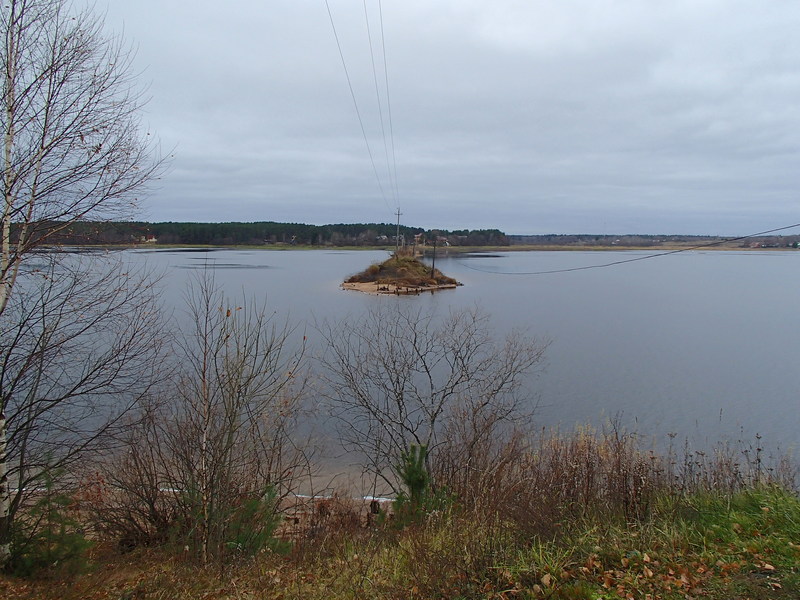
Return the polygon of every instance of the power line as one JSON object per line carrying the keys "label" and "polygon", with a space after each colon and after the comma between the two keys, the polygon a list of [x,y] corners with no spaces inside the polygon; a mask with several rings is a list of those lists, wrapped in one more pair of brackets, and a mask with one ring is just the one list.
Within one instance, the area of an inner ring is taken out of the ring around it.
{"label": "power line", "polygon": [[382,198],[388,207],[391,208],[378,172],[371,147],[366,132],[363,121],[349,73],[333,17],[328,0],[325,0],[325,3],[342,64],[350,92],[357,115],[363,137],[366,145],[370,160]]}
{"label": "power line", "polygon": [[[388,186],[391,192],[395,191],[396,185],[393,185],[394,178],[390,161],[389,152],[384,115],[376,64],[375,59],[375,53],[373,44],[371,26],[367,4],[367,0],[363,0],[364,11],[371,63],[378,112],[385,156],[388,180]],[[386,92],[388,104],[388,86]],[[381,36],[383,30],[381,22]],[[397,202],[396,196],[394,201]]]}
{"label": "power line", "polygon": [[381,38],[385,84],[387,108],[389,126],[393,177],[395,197],[396,202],[399,206],[400,198],[397,173],[397,166],[392,112],[391,97],[389,84],[388,67],[384,28],[384,24],[381,0],[378,0],[379,15],[381,32]]}
{"label": "power line", "polygon": [[561,269],[527,272],[500,272],[477,268],[467,264],[462,259],[461,264],[469,269],[481,272],[499,275],[521,275],[528,276],[554,274],[604,268],[676,254],[684,252],[697,250],[769,234],[800,227],[800,223],[755,233],[744,236],[723,239],[695,246],[630,258],[597,265],[587,265]]}

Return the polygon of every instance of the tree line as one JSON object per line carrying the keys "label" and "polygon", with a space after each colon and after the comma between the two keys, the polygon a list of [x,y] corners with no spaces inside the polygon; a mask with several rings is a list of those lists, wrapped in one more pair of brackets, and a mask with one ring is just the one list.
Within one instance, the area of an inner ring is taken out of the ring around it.
{"label": "tree line", "polygon": [[[37,235],[48,239],[48,243],[66,245],[131,245],[152,242],[169,245],[179,244],[194,245],[223,245],[228,246],[247,245],[360,246],[394,246],[398,229],[396,224],[379,223],[311,225],[302,223],[252,222],[201,223],[196,222],[79,221],[67,222],[37,223]],[[489,245],[501,246],[509,244],[508,236],[496,229],[465,230],[426,229],[401,225],[399,231],[402,244],[411,245],[417,240],[431,243],[435,240],[443,244],[476,246]],[[11,235],[14,240],[22,228],[22,224],[12,224]]]}
{"label": "tree line", "polygon": [[800,235],[751,236],[747,237],[727,238],[720,236],[682,235],[678,234],[660,235],[636,234],[615,235],[599,234],[541,234],[537,235],[507,235],[510,245],[551,246],[588,247],[655,247],[667,245],[725,245],[729,247],[756,248],[797,248],[800,241]]}

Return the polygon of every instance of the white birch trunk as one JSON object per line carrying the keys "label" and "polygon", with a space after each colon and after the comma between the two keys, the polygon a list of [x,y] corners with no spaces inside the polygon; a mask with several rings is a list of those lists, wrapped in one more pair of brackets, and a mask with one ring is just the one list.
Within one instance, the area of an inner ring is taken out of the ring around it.
{"label": "white birch trunk", "polygon": [[[14,117],[17,46],[14,28],[10,26],[5,41],[6,64],[5,66],[4,97],[6,124],[4,133],[3,176],[4,192],[2,222],[2,239],[0,243],[0,315],[2,315],[7,304],[13,279],[12,274],[10,237],[11,233],[12,213],[14,206],[12,157],[15,137]],[[0,567],[4,566],[10,557],[11,493],[8,480],[7,453],[7,432],[4,401],[0,400]],[[12,23],[16,20],[16,3],[12,2],[9,8],[10,14],[9,18]]]}
{"label": "white birch trunk", "polygon": [[10,556],[10,503],[11,497],[7,473],[7,454],[6,431],[6,421],[4,413],[0,412],[0,566],[4,566]]}
{"label": "white birch trunk", "polygon": [[[88,8],[75,7],[69,0],[5,0],[0,7],[0,82],[2,86],[0,172],[3,190],[0,205],[0,317],[12,321],[21,317],[15,303],[13,312],[7,308],[17,292],[15,287],[25,255],[77,221],[84,219],[106,220],[128,215],[147,183],[163,171],[163,163],[154,144],[140,130],[137,113],[146,100],[134,85],[135,76],[131,70],[132,55],[119,38],[102,33],[102,21]],[[31,431],[47,421],[51,407],[41,403],[35,412],[38,416],[27,425],[16,419],[18,403],[26,401],[6,380],[0,392],[0,530],[0,568],[7,561],[10,533],[19,502],[9,488],[9,472],[16,485],[24,488],[16,471],[27,466],[19,462],[17,437],[22,427]],[[10,348],[0,345],[0,354],[7,356],[13,349],[25,347],[25,339]],[[84,439],[72,447],[67,455],[89,443]],[[73,401],[77,393],[56,403]],[[67,275],[65,289],[71,288]],[[131,316],[139,309],[132,305]],[[124,343],[135,345],[135,339]]]}
{"label": "white birch trunk", "polygon": [[15,206],[13,155],[16,133],[15,125],[16,119],[15,109],[16,101],[16,77],[18,54],[18,41],[14,24],[18,18],[16,2],[12,2],[8,9],[10,13],[8,17],[10,25],[6,31],[5,42],[5,77],[3,95],[5,118],[3,170],[4,201],[2,219],[2,239],[0,253],[0,316],[4,312],[15,276],[11,274],[17,271],[12,264],[11,249],[11,234],[12,216]]}

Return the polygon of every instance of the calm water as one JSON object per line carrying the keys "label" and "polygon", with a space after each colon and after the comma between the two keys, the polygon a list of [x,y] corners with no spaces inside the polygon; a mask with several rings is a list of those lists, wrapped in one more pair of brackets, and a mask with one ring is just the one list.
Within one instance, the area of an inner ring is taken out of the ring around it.
{"label": "calm water", "polygon": [[209,265],[228,294],[264,299],[276,313],[305,328],[313,340],[313,321],[355,316],[378,303],[410,303],[443,311],[451,307],[479,305],[491,315],[499,334],[514,326],[523,326],[539,337],[550,339],[545,368],[533,383],[539,424],[571,429],[576,423],[602,425],[617,416],[631,428],[662,441],[670,431],[699,443],[763,435],[769,447],[792,448],[800,442],[800,278],[800,252],[689,252],[605,268],[544,275],[515,274],[581,267],[643,256],[633,252],[537,252],[501,253],[488,256],[438,256],[437,267],[466,284],[460,289],[411,297],[376,297],[339,289],[342,279],[388,256],[383,251],[255,251],[219,250],[210,252],[131,251],[132,258],[165,272],[165,302],[178,307],[192,274]]}

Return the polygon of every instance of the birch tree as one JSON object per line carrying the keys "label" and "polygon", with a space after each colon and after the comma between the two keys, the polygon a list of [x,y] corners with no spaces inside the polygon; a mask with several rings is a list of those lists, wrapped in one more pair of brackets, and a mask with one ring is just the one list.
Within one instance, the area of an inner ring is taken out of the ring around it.
{"label": "birch tree", "polygon": [[202,564],[214,560],[222,562],[244,553],[261,550],[271,536],[270,528],[278,522],[282,499],[294,493],[302,482],[310,483],[312,451],[310,435],[299,431],[305,408],[304,337],[256,302],[233,301],[214,285],[213,277],[206,271],[193,284],[187,297],[188,322],[177,334],[173,383],[162,396],[145,406],[145,417],[128,430],[121,452],[103,468],[103,479],[113,487],[113,493],[103,493],[95,508],[104,530],[131,544],[163,541],[168,535]]}
{"label": "birch tree", "polygon": [[173,541],[188,555],[204,564],[214,560],[221,564],[271,547],[273,528],[279,523],[284,499],[298,492],[298,486],[311,484],[314,450],[311,433],[301,422],[311,413],[305,398],[306,369],[304,363],[305,338],[256,302],[234,301],[217,288],[210,273],[205,270],[193,283],[187,296],[187,313],[176,335],[173,373],[162,393],[140,406],[140,415],[126,432],[118,452],[100,466],[101,482],[89,509],[100,529],[127,548]]}
{"label": "birch tree", "polygon": [[15,519],[37,488],[54,473],[71,471],[87,452],[98,453],[112,443],[114,430],[123,426],[122,418],[151,392],[153,386],[159,379],[158,364],[164,337],[153,281],[130,269],[118,257],[100,258],[74,256],[65,261],[42,255],[36,263],[25,268],[0,323],[0,407],[4,416],[2,492],[7,508],[0,522],[0,541],[7,559],[9,542]]}
{"label": "birch tree", "polygon": [[[2,106],[0,110],[0,128],[2,132],[2,208],[0,212],[0,318],[5,318],[27,256],[70,224],[83,219],[101,220],[128,215],[147,184],[162,171],[163,163],[147,133],[142,131],[137,114],[145,101],[130,65],[132,56],[120,38],[103,34],[102,21],[88,9],[76,10],[67,0],[7,0],[0,5],[0,37],[2,41]],[[5,395],[0,417],[0,565],[8,554],[7,535],[15,506],[10,491],[7,458],[14,448],[9,433],[14,427]],[[52,414],[35,410],[29,417],[42,426]],[[20,321],[17,314],[3,325],[10,332]]]}
{"label": "birch tree", "polygon": [[3,201],[0,240],[0,314],[4,311],[24,256],[78,219],[102,220],[129,215],[145,185],[160,173],[163,165],[148,134],[142,131],[138,115],[144,100],[131,67],[132,55],[120,38],[103,34],[102,21],[88,9],[76,12],[66,0],[7,0],[0,8],[0,33],[3,39],[3,102],[0,120],[3,136],[2,171]]}

